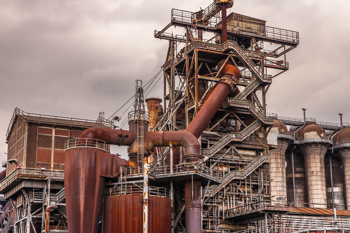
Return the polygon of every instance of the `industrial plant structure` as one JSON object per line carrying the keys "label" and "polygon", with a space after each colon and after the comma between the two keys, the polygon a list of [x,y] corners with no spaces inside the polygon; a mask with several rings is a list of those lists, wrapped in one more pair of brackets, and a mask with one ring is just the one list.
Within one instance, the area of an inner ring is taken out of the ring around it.
{"label": "industrial plant structure", "polygon": [[[299,32],[266,26],[266,21],[235,13],[227,15],[227,9],[233,6],[233,0],[216,0],[205,9],[195,12],[175,9],[171,10],[171,21],[161,31],[155,31],[154,37],[169,41],[167,58],[162,68],[164,80],[164,94],[162,98],[156,97],[145,99],[143,82],[137,79],[133,109],[128,115],[129,130],[117,129],[113,121],[106,120],[102,114],[94,121],[30,114],[16,109],[7,132],[8,154],[6,174],[0,184],[0,191],[8,201],[2,212],[0,223],[4,232],[26,232],[113,233],[170,232],[187,233],[214,232],[230,233],[307,232],[350,232],[350,127],[341,120],[340,124],[321,122],[311,118],[300,119],[267,114],[266,94],[274,78],[289,69],[286,54],[299,45]],[[128,161],[110,152],[110,144],[128,147]],[[183,28],[183,34],[174,34],[171,30],[175,27]]]}

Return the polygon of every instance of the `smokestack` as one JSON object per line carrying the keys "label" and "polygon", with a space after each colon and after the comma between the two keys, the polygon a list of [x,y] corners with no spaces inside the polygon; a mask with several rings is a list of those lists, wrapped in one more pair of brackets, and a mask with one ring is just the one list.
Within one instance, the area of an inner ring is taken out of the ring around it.
{"label": "smokestack", "polygon": [[306,108],[302,108],[303,112],[303,116],[304,124],[306,124]]}

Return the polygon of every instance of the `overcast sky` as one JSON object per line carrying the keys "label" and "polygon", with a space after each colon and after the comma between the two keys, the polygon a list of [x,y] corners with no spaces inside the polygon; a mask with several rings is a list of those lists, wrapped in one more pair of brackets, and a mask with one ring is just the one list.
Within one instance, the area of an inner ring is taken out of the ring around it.
{"label": "overcast sky", "polygon": [[[133,94],[136,79],[148,80],[156,74],[164,61],[167,49],[167,41],[161,41],[154,38],[153,33],[155,29],[161,30],[170,20],[170,10],[176,8],[194,11],[204,8],[212,2],[211,0],[133,0],[73,0],[67,1],[49,0],[0,0],[0,120],[0,159],[4,161],[7,148],[5,141],[5,134],[13,112],[16,106],[28,112],[92,119],[96,119],[99,111],[105,111],[107,118]],[[236,0],[233,10],[238,13],[266,20],[268,25],[300,32],[300,45],[286,56],[290,63],[290,70],[275,79],[268,93],[268,112],[274,112],[285,116],[302,117],[301,107],[307,108],[307,115],[324,121],[339,122],[338,112],[344,113],[344,121],[350,121],[349,95],[350,77],[348,68],[350,49],[348,38],[350,31],[350,1],[342,0]],[[161,97],[160,88],[156,88],[152,95]]]}

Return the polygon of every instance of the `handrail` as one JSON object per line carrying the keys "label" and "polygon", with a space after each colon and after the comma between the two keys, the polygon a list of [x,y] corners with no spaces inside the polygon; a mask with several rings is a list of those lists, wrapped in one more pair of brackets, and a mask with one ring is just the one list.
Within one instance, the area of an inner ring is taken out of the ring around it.
{"label": "handrail", "polygon": [[59,125],[68,125],[66,124],[74,125],[95,126],[101,126],[101,124],[105,126],[110,128],[114,127],[114,123],[108,119],[102,118],[99,119],[100,122],[96,122],[96,120],[92,120],[77,118],[66,117],[50,115],[43,114],[29,113],[26,112],[16,107],[9,125],[7,131],[6,136],[7,140],[12,130],[12,124],[14,123],[16,116],[18,116],[24,119],[41,123],[41,122],[58,124]]}
{"label": "handrail", "polygon": [[96,139],[86,138],[81,138],[77,139],[70,139],[66,141],[64,145],[64,149],[65,151],[69,149],[80,148],[93,148],[100,149],[106,152],[110,151],[109,150],[109,144],[108,144],[104,141]]}
{"label": "handrail", "polygon": [[251,163],[246,166],[245,166],[243,170],[234,170],[230,172],[224,177],[223,177],[221,182],[219,185],[213,186],[212,185],[211,192],[207,195],[210,197],[214,196],[217,192],[218,192],[225,186],[234,179],[240,179],[240,180],[244,179],[248,176],[255,170],[263,164],[269,162],[270,160],[269,156],[264,155],[266,156],[261,156],[252,161]]}
{"label": "handrail", "polygon": [[58,170],[35,169],[33,168],[24,168],[20,169],[18,168],[12,172],[0,182],[0,190],[2,190],[19,178],[26,179],[36,179],[40,178],[45,179],[48,177],[53,177],[57,179],[63,180],[64,176],[64,171]]}
{"label": "handrail", "polygon": [[255,106],[252,102],[246,99],[243,100],[239,99],[229,98],[228,102],[232,105],[241,107],[245,108],[248,107],[262,122],[267,123],[272,123],[273,125],[273,119],[264,115],[262,111]]}
{"label": "handrail", "polygon": [[[299,44],[299,32],[275,27],[268,26],[264,26],[264,30],[258,29],[254,29],[247,25],[241,25],[239,26],[228,23],[229,33],[246,35],[255,36],[261,38],[265,38],[269,40],[273,40],[292,44],[296,45]],[[187,11],[178,9],[172,9],[171,14],[171,20],[188,25],[192,25],[201,26],[206,28],[210,30],[214,30],[221,27],[221,20],[222,22],[221,16],[202,21],[198,21],[194,20],[194,16],[196,12]]]}

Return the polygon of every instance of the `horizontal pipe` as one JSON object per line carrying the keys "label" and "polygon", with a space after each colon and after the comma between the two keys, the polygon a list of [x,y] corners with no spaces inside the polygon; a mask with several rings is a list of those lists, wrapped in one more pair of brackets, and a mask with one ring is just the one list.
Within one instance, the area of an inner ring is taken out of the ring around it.
{"label": "horizontal pipe", "polygon": [[151,151],[153,147],[162,146],[170,146],[171,143],[174,146],[181,146],[185,147],[185,153],[184,158],[185,156],[190,157],[200,157],[201,152],[200,145],[197,138],[192,134],[190,132],[182,131],[155,131],[151,132],[147,132],[145,136],[145,150],[150,151]]}
{"label": "horizontal pipe", "polygon": [[135,135],[133,132],[125,130],[118,129],[114,129],[98,127],[95,127],[88,129],[83,132],[80,137],[81,139],[85,138],[90,139],[98,139],[104,141],[109,144],[119,145],[119,146],[123,145],[128,146],[132,144],[135,140]]}

